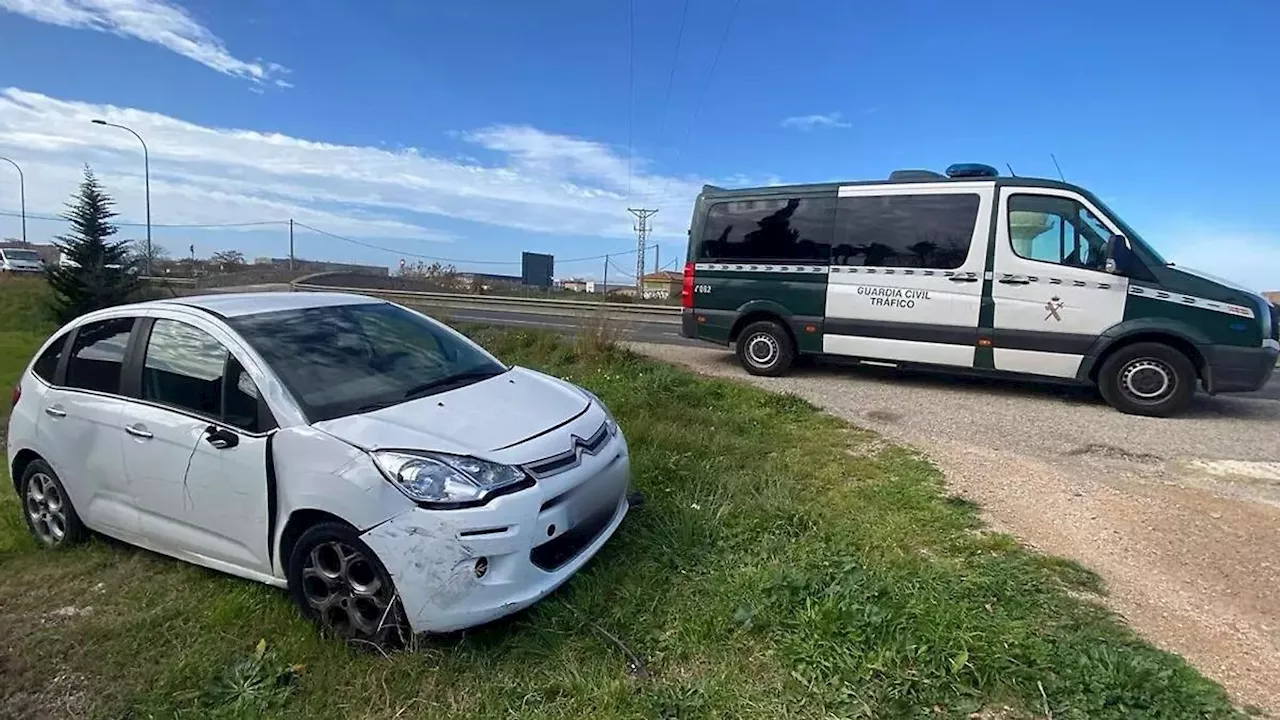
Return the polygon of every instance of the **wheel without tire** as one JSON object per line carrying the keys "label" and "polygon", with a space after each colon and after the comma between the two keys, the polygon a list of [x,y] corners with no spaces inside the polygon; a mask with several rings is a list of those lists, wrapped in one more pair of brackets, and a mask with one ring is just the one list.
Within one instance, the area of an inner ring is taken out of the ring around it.
{"label": "wheel without tire", "polygon": [[1197,378],[1195,367],[1190,359],[1180,351],[1164,344],[1147,342],[1126,346],[1109,356],[1099,371],[1098,386],[1103,397],[1114,408],[1124,413],[1157,417],[1170,417],[1185,410],[1194,395]]}
{"label": "wheel without tire", "polygon": [[750,374],[765,376],[780,376],[790,367],[795,357],[795,348],[790,336],[782,325],[774,321],[759,321],[750,324],[739,333],[736,345],[736,354],[741,364]]}
{"label": "wheel without tire", "polygon": [[24,470],[20,483],[20,490],[26,522],[33,535],[44,547],[59,548],[80,542],[87,538],[88,532],[78,516],[60,480],[50,466],[43,460],[33,460]]}
{"label": "wheel without tire", "polygon": [[304,532],[295,545],[288,562],[288,583],[291,596],[302,612],[323,630],[331,632],[349,641],[370,643],[380,648],[400,646],[409,633],[402,607],[389,574],[376,555],[359,537],[357,532],[345,524],[329,522],[316,525]]}

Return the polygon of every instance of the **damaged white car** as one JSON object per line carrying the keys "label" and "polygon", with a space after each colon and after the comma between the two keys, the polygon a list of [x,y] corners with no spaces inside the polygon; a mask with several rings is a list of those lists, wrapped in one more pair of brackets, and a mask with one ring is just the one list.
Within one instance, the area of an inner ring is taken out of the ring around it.
{"label": "damaged white car", "polygon": [[90,530],[207,567],[288,589],[304,614],[343,636],[381,643],[403,631],[444,632],[484,623],[531,605],[563,583],[604,545],[628,511],[629,457],[625,438],[607,409],[589,392],[557,378],[504,364],[464,336],[418,312],[368,297],[341,294],[265,293],[182,298],[119,307],[86,315],[63,328],[42,347],[14,389],[7,457],[30,531],[45,546],[58,547],[83,539]]}

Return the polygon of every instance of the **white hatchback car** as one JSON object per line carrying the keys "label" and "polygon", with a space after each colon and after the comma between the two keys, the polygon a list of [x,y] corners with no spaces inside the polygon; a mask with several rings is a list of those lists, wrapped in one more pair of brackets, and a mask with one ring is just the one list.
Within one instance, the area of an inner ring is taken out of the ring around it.
{"label": "white hatchback car", "polygon": [[42,347],[14,390],[7,455],[29,528],[40,542],[53,548],[82,539],[89,529],[180,559],[289,590],[304,614],[344,636],[382,643],[408,626],[414,632],[444,632],[480,624],[529,606],[563,583],[604,545],[628,512],[629,456],[625,438],[607,409],[589,391],[538,372],[505,365],[463,335],[421,314],[382,300],[344,294],[252,293],[145,302],[91,313],[67,325]]}

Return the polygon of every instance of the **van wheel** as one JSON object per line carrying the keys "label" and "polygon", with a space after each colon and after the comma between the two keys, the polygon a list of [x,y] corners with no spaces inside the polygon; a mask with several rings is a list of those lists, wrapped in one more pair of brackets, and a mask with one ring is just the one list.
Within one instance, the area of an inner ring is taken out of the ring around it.
{"label": "van wheel", "polygon": [[750,374],[762,376],[781,376],[790,367],[795,357],[795,349],[790,336],[782,325],[774,321],[759,321],[750,324],[739,333],[736,348],[736,353],[741,364]]}
{"label": "van wheel", "polygon": [[44,460],[38,459],[28,464],[23,473],[20,484],[20,490],[26,522],[33,536],[45,547],[56,549],[80,542],[87,538],[88,532],[78,516],[60,480],[50,466]]}
{"label": "van wheel", "polygon": [[1099,372],[1098,385],[1103,398],[1115,409],[1128,414],[1158,417],[1168,417],[1179,414],[1187,408],[1194,394],[1197,377],[1194,365],[1182,352],[1161,343],[1136,343],[1120,349],[1107,358]]}
{"label": "van wheel", "polygon": [[391,577],[376,555],[350,526],[335,522],[324,522],[309,528],[296,542],[288,562],[287,575],[290,594],[302,613],[325,631],[333,633],[351,642],[389,649],[403,645],[408,632],[403,610]]}

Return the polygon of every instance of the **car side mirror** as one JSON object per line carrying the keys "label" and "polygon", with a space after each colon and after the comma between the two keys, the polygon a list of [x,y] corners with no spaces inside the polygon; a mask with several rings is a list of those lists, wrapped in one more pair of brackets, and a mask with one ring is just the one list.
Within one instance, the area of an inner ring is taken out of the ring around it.
{"label": "car side mirror", "polygon": [[1137,260],[1133,252],[1131,244],[1125,236],[1120,234],[1113,234],[1109,239],[1106,246],[1105,271],[1112,274],[1123,275],[1128,275]]}

